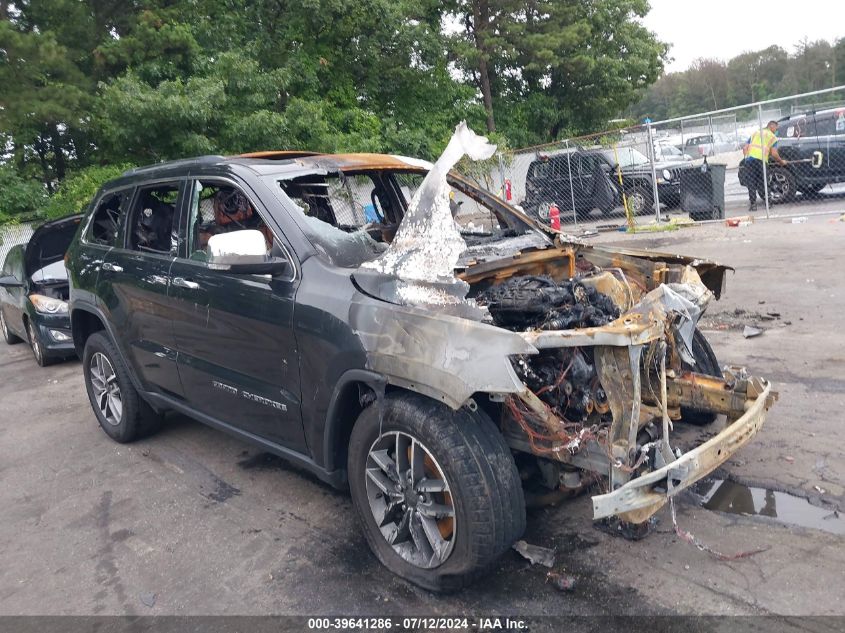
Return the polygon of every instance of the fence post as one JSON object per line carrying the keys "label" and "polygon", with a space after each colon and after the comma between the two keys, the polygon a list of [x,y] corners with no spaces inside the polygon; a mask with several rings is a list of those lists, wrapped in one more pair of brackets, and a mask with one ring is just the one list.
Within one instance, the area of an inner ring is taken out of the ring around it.
{"label": "fence post", "polygon": [[568,176],[571,200],[574,226],[577,230],[577,213],[575,203],[572,175],[571,166],[571,153],[569,150],[569,141],[565,140],[565,150],[567,157]]}
{"label": "fence post", "polygon": [[652,179],[652,184],[653,202],[655,214],[655,220],[658,224],[661,220],[659,193],[657,183],[657,177],[655,163],[655,151],[653,132],[650,118],[646,118],[645,121],[647,126],[648,148],[648,154],[650,163]]}
{"label": "fence post", "polygon": [[765,151],[765,145],[763,139],[762,104],[758,104],[758,111],[759,137],[762,147],[763,180],[764,190],[764,200],[766,212],[766,218],[769,219],[769,195],[768,186],[767,167],[768,157]]}
{"label": "fence post", "polygon": [[501,186],[500,188],[501,194],[501,199],[507,201],[505,191],[506,186],[506,182],[503,157],[501,152],[497,152],[498,163]]}

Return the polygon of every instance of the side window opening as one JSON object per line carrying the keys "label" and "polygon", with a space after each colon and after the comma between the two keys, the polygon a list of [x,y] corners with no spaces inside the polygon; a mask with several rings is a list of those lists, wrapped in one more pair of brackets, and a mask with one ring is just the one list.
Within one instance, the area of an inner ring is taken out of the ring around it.
{"label": "side window opening", "polygon": [[207,249],[209,239],[214,235],[249,229],[259,230],[264,236],[268,254],[273,251],[274,241],[272,232],[250,200],[240,189],[227,183],[221,183],[210,180],[201,180],[193,182],[188,219],[188,255],[191,260],[207,261],[208,254]]}
{"label": "side window opening", "polygon": [[178,236],[174,222],[179,192],[179,183],[172,183],[142,187],[138,189],[132,211],[129,249],[135,250],[167,254],[175,254],[178,242]]}
{"label": "side window opening", "polygon": [[99,203],[93,214],[92,220],[87,232],[86,239],[90,242],[107,246],[114,246],[116,242],[117,232],[125,213],[130,191],[128,190],[106,195]]}

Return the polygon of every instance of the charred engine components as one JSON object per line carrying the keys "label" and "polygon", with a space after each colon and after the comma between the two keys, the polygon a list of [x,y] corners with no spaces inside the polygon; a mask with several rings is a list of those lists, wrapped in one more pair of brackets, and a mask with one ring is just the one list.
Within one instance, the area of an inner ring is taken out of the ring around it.
{"label": "charred engine components", "polygon": [[608,410],[606,397],[599,384],[592,358],[585,357],[585,353],[577,348],[565,348],[545,351],[536,356],[522,357],[515,362],[515,369],[525,385],[563,419],[572,422],[584,422],[595,409],[600,412]]}
{"label": "charred engine components", "polygon": [[479,304],[486,305],[496,326],[514,330],[535,328],[549,330],[559,330],[601,326],[619,317],[619,309],[609,297],[598,292],[594,288],[584,285],[574,278],[559,283],[547,276],[522,276],[511,278],[480,292],[476,299]]}

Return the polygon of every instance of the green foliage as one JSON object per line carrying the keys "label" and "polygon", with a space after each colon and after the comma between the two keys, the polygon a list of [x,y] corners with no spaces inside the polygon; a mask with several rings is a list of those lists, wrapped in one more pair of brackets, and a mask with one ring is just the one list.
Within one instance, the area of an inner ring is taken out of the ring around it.
{"label": "green foliage", "polygon": [[[517,146],[549,141],[561,134],[598,125],[628,105],[638,89],[655,79],[665,49],[637,21],[648,8],[646,0],[336,0],[25,0],[0,11],[0,85],[15,88],[0,92],[0,122],[5,160],[21,185],[9,190],[56,192],[46,210],[50,217],[76,211],[92,196],[95,182],[111,175],[101,164],[142,164],[206,153],[226,154],[269,149],[393,152],[434,159],[462,118],[477,130],[496,112],[501,143]],[[478,68],[488,64],[487,107],[480,95]],[[450,35],[442,27],[457,16],[465,31]],[[37,206],[32,200],[10,208]]]}
{"label": "green foliage", "polygon": [[845,38],[841,38],[833,45],[825,41],[799,43],[792,54],[780,46],[775,45],[762,50],[740,54],[725,63],[717,60],[699,59],[686,71],[666,74],[644,92],[640,101],[627,111],[637,119],[647,115],[656,120],[742,105],[748,103],[833,87],[845,84]]}
{"label": "green foliage", "polygon": [[81,212],[87,207],[102,184],[117,177],[132,166],[128,164],[118,164],[106,166],[91,166],[73,173],[64,180],[40,212],[39,216],[49,220]]}
{"label": "green foliage", "polygon": [[8,165],[0,165],[0,224],[32,216],[38,212],[46,200],[46,192],[43,186],[35,180],[24,178],[15,169]]}

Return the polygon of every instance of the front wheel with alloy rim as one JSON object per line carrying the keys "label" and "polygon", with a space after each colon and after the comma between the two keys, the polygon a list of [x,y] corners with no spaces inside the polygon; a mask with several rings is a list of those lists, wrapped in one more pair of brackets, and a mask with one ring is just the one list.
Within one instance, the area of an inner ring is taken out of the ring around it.
{"label": "front wheel with alloy rim", "polygon": [[83,357],[83,368],[86,390],[93,410],[101,427],[113,440],[123,443],[132,441],[148,435],[158,429],[161,419],[139,396],[130,379],[126,369],[110,340],[101,332],[96,332],[86,340]]}
{"label": "front wheel with alloy rim", "polygon": [[519,476],[512,456],[499,431],[488,417],[480,411],[453,411],[443,404],[415,394],[388,395],[382,404],[374,404],[363,411],[354,425],[348,448],[348,472],[352,499],[369,546],[383,565],[403,578],[432,591],[454,591],[467,584],[508,549],[521,536],[525,526],[525,504]]}
{"label": "front wheel with alloy rim", "polygon": [[27,322],[26,327],[31,348],[36,362],[39,366],[44,367],[52,363],[54,361],[46,356],[43,347],[43,345],[37,333],[36,329],[31,322]]}
{"label": "front wheel with alloy rim", "polygon": [[652,193],[643,186],[636,185],[626,191],[626,195],[628,208],[632,215],[641,215],[646,214],[652,211]]}
{"label": "front wheel with alloy rim", "polygon": [[5,342],[10,345],[19,343],[23,340],[17,336],[11,333],[11,332],[8,328],[6,321],[1,308],[0,309],[0,331],[2,331],[3,337]]}

